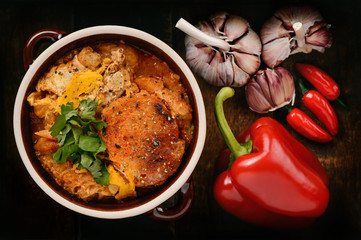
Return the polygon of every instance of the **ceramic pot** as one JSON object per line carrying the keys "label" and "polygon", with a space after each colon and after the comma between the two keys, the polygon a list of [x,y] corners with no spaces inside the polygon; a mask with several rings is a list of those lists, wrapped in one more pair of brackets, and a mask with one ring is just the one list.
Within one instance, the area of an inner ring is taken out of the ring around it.
{"label": "ceramic pot", "polygon": [[[193,198],[193,185],[191,181],[191,175],[198,162],[204,146],[206,131],[206,121],[204,104],[199,86],[191,71],[181,57],[171,48],[166,44],[152,35],[136,29],[120,26],[97,26],[84,29],[68,34],[56,29],[43,29],[33,34],[27,42],[23,52],[24,65],[27,71],[22,81],[17,94],[14,109],[13,123],[16,142],[21,158],[28,172],[40,188],[53,199],[64,206],[79,213],[94,217],[116,219],[129,217],[149,213],[155,218],[167,220],[174,220],[183,216],[190,208]],[[33,146],[29,115],[30,107],[25,99],[33,91],[38,80],[49,68],[53,64],[70,50],[79,48],[83,46],[103,41],[118,41],[122,40],[154,55],[166,62],[174,72],[180,75],[182,83],[186,87],[193,110],[194,125],[195,125],[193,140],[187,149],[183,157],[182,162],[176,173],[167,179],[166,183],[146,194],[124,203],[85,202],[71,195],[61,188],[43,168],[35,155]],[[34,53],[40,42],[47,39],[55,42],[35,59]],[[160,205],[180,191],[180,197],[174,207],[166,208]]]}

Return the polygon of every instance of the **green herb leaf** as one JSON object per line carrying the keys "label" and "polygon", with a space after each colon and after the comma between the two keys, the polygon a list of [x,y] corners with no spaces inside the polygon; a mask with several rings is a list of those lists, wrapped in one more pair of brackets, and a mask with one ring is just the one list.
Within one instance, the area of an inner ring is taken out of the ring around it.
{"label": "green herb leaf", "polygon": [[69,120],[72,116],[76,116],[78,115],[77,110],[73,110],[73,104],[71,101],[69,104],[69,101],[66,105],[62,105],[61,108],[61,114],[67,119],[65,120]]}
{"label": "green herb leaf", "polygon": [[56,137],[65,126],[66,124],[66,120],[64,115],[59,115],[52,127],[49,129],[51,133],[51,136]]}
{"label": "green herb leaf", "polygon": [[82,127],[80,123],[79,125],[79,121],[78,123],[75,119],[69,119],[68,122],[69,123],[74,126],[76,126],[81,128]]}
{"label": "green herb leaf", "polygon": [[82,133],[82,130],[78,128],[74,127],[72,127],[72,131],[74,138],[76,144],[78,144],[79,138]]}
{"label": "green herb leaf", "polygon": [[109,175],[110,175],[108,171],[107,170],[105,163],[102,164],[101,175],[102,173],[101,177],[95,178],[94,179],[96,182],[102,186],[109,185]]}
{"label": "green herb leaf", "polygon": [[[79,152],[75,152],[68,157],[72,160],[73,164],[79,164],[80,164],[81,158],[81,156]],[[79,166],[80,165],[78,165],[78,169],[80,169]]]}
{"label": "green herb leaf", "polygon": [[71,130],[71,126],[68,124],[65,125],[65,126],[59,133],[56,137],[58,141],[58,145],[61,146],[63,146],[65,141],[67,137],[67,135],[70,131]]}
{"label": "green herb leaf", "polygon": [[94,178],[98,178],[102,176],[102,173],[100,172],[102,167],[102,161],[98,159],[95,159],[92,164],[88,169],[92,174]]}
{"label": "green herb leaf", "polygon": [[74,117],[78,115],[78,111],[77,110],[73,110],[71,111],[70,111],[66,114],[65,115],[66,120],[70,120],[73,116]]}
{"label": "green herb leaf", "polygon": [[103,186],[109,184],[109,175],[110,175],[107,170],[105,163],[100,160],[96,158],[95,158],[86,152],[84,152],[81,156],[81,162],[80,160],[81,167],[86,169],[89,170],[93,177],[95,181],[99,184]]}
{"label": "green herb leaf", "polygon": [[80,135],[78,144],[80,149],[84,150],[85,151],[93,152],[97,152],[100,146],[100,142],[98,137],[89,136],[81,135]]}
{"label": "green herb leaf", "polygon": [[58,149],[53,155],[53,161],[57,163],[65,163],[68,158],[74,153],[78,151],[78,146],[74,144],[70,145],[68,145]]}
{"label": "green herb leaf", "polygon": [[54,163],[64,163],[69,159],[73,161],[73,164],[78,164],[78,169],[88,169],[96,182],[103,186],[109,184],[109,174],[107,170],[106,163],[100,160],[96,154],[106,151],[106,146],[98,132],[100,130],[108,125],[104,122],[95,118],[98,101],[96,100],[87,99],[81,101],[78,109],[73,109],[73,103],[71,102],[61,106],[61,113],[56,120],[54,124],[50,129],[51,135],[58,140],[58,145],[62,147],[52,154]]}
{"label": "green herb leaf", "polygon": [[64,143],[64,146],[70,145],[75,143],[75,139],[73,134],[70,132],[69,131],[69,135],[68,133]]}
{"label": "green herb leaf", "polygon": [[101,152],[104,152],[106,150],[106,146],[105,143],[101,137],[99,137],[100,143],[100,145],[98,149],[95,154],[97,154]]}
{"label": "green herb leaf", "polygon": [[52,154],[53,158],[53,160],[55,163],[59,163],[61,158],[61,156],[63,149],[61,148],[59,148],[56,152]]}
{"label": "green herb leaf", "polygon": [[81,101],[79,106],[80,112],[80,114],[79,114],[82,119],[91,120],[95,120],[96,109],[98,104],[98,100],[92,101],[92,100],[88,98],[87,100],[83,100]]}
{"label": "green herb leaf", "polygon": [[93,162],[94,162],[94,158],[91,156],[93,155],[91,155],[86,152],[85,152],[81,154],[81,159],[80,163],[84,168],[89,169]]}
{"label": "green herb leaf", "polygon": [[65,163],[68,158],[74,153],[78,151],[78,146],[74,144],[70,145],[67,145],[63,147],[62,155],[60,163]]}
{"label": "green herb leaf", "polygon": [[101,130],[105,127],[107,127],[107,125],[104,121],[98,120],[92,120],[93,124],[94,122],[95,124],[97,128],[97,129]]}

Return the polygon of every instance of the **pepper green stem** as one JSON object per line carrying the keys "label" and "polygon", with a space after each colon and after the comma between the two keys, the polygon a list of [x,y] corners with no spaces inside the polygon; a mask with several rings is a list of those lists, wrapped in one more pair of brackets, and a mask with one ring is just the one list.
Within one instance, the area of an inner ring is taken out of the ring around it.
{"label": "pepper green stem", "polygon": [[215,114],[218,127],[227,145],[231,151],[230,161],[229,166],[231,166],[234,160],[240,156],[250,153],[252,150],[252,141],[250,140],[245,143],[239,143],[232,132],[228,124],[224,114],[223,105],[224,101],[234,96],[235,90],[229,87],[223,87],[216,96],[215,101]]}
{"label": "pepper green stem", "polygon": [[347,105],[344,103],[343,102],[340,98],[336,98],[335,101],[336,102],[341,105],[344,109],[347,109]]}
{"label": "pepper green stem", "polygon": [[288,112],[289,114],[293,109],[293,108],[287,105],[284,107]]}
{"label": "pepper green stem", "polygon": [[301,78],[300,80],[299,78],[298,83],[301,89],[303,95],[307,93],[307,92],[310,90],[306,88]]}

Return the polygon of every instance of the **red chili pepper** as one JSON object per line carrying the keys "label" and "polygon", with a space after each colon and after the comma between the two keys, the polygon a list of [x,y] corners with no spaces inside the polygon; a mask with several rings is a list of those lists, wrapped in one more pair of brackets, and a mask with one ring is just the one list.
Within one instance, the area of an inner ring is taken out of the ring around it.
{"label": "red chili pepper", "polygon": [[339,99],[338,98],[340,94],[340,89],[336,82],[326,73],[320,69],[310,64],[296,63],[296,68],[304,78],[305,78],[324,96],[328,99],[332,101],[337,100],[343,107],[347,106]]}
{"label": "red chili pepper", "polygon": [[287,121],[291,126],[291,127],[295,130],[300,134],[309,139],[318,142],[328,142],[332,141],[332,136],[329,134],[314,122],[309,116],[299,109],[298,108],[294,108],[294,109],[289,110],[289,114],[287,116]]}
{"label": "red chili pepper", "polygon": [[[218,94],[215,101],[215,111],[218,125],[224,139],[231,151],[230,160],[230,169],[223,172],[215,179],[214,194],[216,200],[224,210],[247,222],[266,227],[275,228],[301,228],[309,225],[327,209],[329,199],[328,184],[328,178],[326,173],[316,156],[299,142],[279,123],[274,119],[265,117],[259,119],[249,128],[250,138],[249,142],[239,143],[234,136],[226,121],[223,110],[223,102],[234,95],[234,89],[225,86]],[[219,159],[225,161],[227,152],[223,152]],[[221,167],[227,164],[216,164]]]}
{"label": "red chili pepper", "polygon": [[312,90],[308,90],[304,85],[301,79],[298,81],[302,91],[303,95],[304,93],[302,100],[305,106],[324,124],[326,128],[331,134],[332,135],[336,135],[338,132],[338,120],[336,114],[334,110],[330,104],[319,92]]}

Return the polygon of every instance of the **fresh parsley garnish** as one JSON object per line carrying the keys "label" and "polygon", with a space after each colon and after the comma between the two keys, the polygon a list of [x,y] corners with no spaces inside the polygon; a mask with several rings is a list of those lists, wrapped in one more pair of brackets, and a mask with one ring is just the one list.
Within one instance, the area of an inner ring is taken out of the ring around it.
{"label": "fresh parsley garnish", "polygon": [[103,186],[109,184],[109,174],[105,162],[102,161],[96,156],[100,153],[105,152],[106,146],[98,132],[100,130],[107,126],[106,122],[95,119],[96,109],[98,104],[97,100],[86,99],[81,101],[78,109],[73,109],[73,103],[71,102],[61,106],[61,113],[58,117],[53,125],[50,129],[51,135],[57,139],[60,147],[56,152],[52,154],[54,162],[59,163],[64,163],[70,158],[74,164],[78,164],[78,169],[88,169],[96,182]]}

